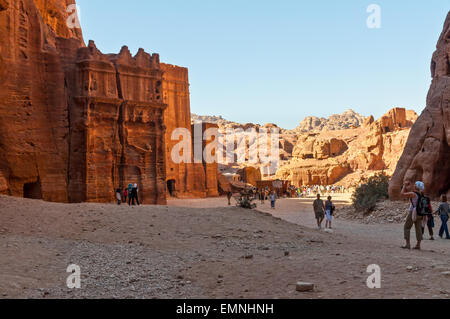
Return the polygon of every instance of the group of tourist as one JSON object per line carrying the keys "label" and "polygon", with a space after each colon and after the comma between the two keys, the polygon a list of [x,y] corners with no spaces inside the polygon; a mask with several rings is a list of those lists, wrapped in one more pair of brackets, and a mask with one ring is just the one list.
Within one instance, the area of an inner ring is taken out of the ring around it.
{"label": "group of tourist", "polygon": [[319,194],[332,194],[345,193],[348,189],[347,190],[344,186],[336,185],[326,185],[328,186],[320,185],[315,185],[311,186],[305,186],[298,188],[297,193],[299,198],[311,196]]}
{"label": "group of tourist", "polygon": [[136,183],[134,185],[129,183],[128,187],[123,190],[123,192],[121,188],[116,189],[116,195],[117,203],[119,206],[123,203],[127,204],[127,199],[128,201],[128,205],[130,206],[134,206],[137,204],[139,207],[140,203],[138,197],[138,187]]}
{"label": "group of tourist", "polygon": [[423,237],[425,233],[425,228],[427,228],[430,236],[430,240],[434,240],[434,234],[433,229],[435,225],[434,215],[440,216],[442,223],[439,233],[439,237],[443,238],[444,232],[446,236],[446,239],[450,239],[450,236],[448,228],[448,223],[450,215],[450,208],[446,194],[441,195],[439,205],[437,211],[433,212],[430,198],[426,194],[424,182],[419,181],[414,184],[414,190],[412,191],[411,183],[408,182],[404,184],[401,194],[404,197],[409,199],[410,203],[409,213],[404,228],[404,236],[406,243],[402,248],[407,249],[411,249],[410,233],[413,225],[415,228],[417,243],[413,249],[420,250]]}
{"label": "group of tourist", "polygon": [[321,230],[324,219],[326,218],[325,230],[326,229],[332,229],[332,219],[336,208],[333,202],[332,201],[332,197],[328,196],[327,200],[325,202],[321,199],[321,195],[317,193],[317,198],[313,203],[313,207],[317,224],[318,230]]}
{"label": "group of tourist", "polygon": [[[439,232],[439,237],[443,238],[444,234],[450,241],[450,233],[448,227],[448,222],[450,218],[450,208],[446,194],[441,195],[439,205],[436,211],[433,212],[430,198],[426,195],[424,182],[417,181],[414,186],[407,182],[403,187],[401,193],[402,196],[409,199],[410,203],[409,212],[404,228],[404,236],[406,243],[402,248],[407,249],[411,249],[410,234],[412,227],[415,227],[417,243],[414,249],[420,250],[423,237],[427,229],[430,236],[430,240],[434,240],[435,215],[441,219],[442,223]],[[300,188],[299,192],[303,194],[316,194],[316,199],[313,203],[313,208],[317,224],[317,228],[321,231],[323,222],[325,219],[325,229],[332,229],[332,221],[336,208],[330,195],[325,202],[321,198],[321,193],[328,193],[328,194],[345,192],[346,188],[339,186],[313,186]],[[252,190],[256,200],[258,197],[262,205],[268,199],[271,204],[271,208],[275,209],[276,201],[278,197],[277,193],[266,188]],[[231,204],[232,193],[228,191],[228,203]]]}
{"label": "group of tourist", "polygon": [[[266,188],[256,189],[257,188],[252,189],[250,193],[252,198],[256,200],[257,199],[259,199],[262,205],[264,205],[265,201],[268,200],[270,201],[272,210],[273,209],[275,209],[276,202],[279,197],[278,193],[274,190],[270,190],[267,186]],[[231,204],[231,200],[234,194],[230,191],[228,191],[227,194],[228,205],[230,206]]]}
{"label": "group of tourist", "polygon": [[[450,218],[450,208],[446,194],[441,195],[439,205],[436,211],[433,212],[430,198],[425,194],[425,184],[419,181],[415,183],[413,192],[411,189],[411,183],[405,183],[402,190],[401,195],[410,201],[409,213],[404,228],[404,236],[406,243],[402,248],[407,249],[411,249],[410,234],[412,227],[415,227],[417,243],[413,249],[420,250],[423,237],[427,229],[430,236],[430,240],[434,240],[435,215],[441,219],[442,223],[439,232],[439,237],[443,238],[444,234],[450,241],[450,235],[448,227],[448,222]],[[336,208],[332,201],[332,197],[330,195],[325,203],[321,198],[321,194],[317,194],[317,199],[314,201],[313,206],[318,229],[321,230],[323,221],[326,219],[325,229],[332,229],[332,220],[334,212]]]}

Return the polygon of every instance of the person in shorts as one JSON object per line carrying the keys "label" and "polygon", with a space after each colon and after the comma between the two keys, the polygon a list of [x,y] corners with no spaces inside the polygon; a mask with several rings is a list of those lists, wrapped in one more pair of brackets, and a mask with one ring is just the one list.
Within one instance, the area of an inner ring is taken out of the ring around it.
{"label": "person in shorts", "polygon": [[330,196],[329,196],[325,204],[326,218],[326,224],[325,228],[332,229],[332,217],[335,210],[335,207],[332,201],[332,197]]}
{"label": "person in shorts", "polygon": [[316,221],[317,219],[317,225],[319,230],[323,229],[322,228],[322,224],[325,217],[325,206],[323,200],[321,200],[321,195],[319,194],[317,194],[317,198],[314,202],[313,205]]}

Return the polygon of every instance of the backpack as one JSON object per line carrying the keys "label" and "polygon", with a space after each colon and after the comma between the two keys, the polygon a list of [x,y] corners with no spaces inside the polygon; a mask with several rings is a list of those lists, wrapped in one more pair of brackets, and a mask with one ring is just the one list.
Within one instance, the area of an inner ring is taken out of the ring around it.
{"label": "backpack", "polygon": [[431,199],[419,193],[416,193],[418,197],[417,205],[416,209],[419,216],[425,216],[430,215],[432,214],[431,207]]}

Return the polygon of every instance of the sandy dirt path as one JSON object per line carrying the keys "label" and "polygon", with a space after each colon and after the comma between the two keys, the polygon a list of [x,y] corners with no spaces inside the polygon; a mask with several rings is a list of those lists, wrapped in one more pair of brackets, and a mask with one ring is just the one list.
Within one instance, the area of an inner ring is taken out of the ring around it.
{"label": "sandy dirt path", "polygon": [[[404,243],[403,238],[403,224],[367,224],[335,218],[333,221],[333,233],[345,235],[351,238],[363,238],[367,240],[397,247],[401,247]],[[278,199],[275,210],[271,209],[269,201],[265,201],[263,205],[259,200],[254,202],[258,205],[257,210],[267,213],[291,223],[306,227],[316,231],[317,226],[314,214],[312,208],[312,203],[315,198],[311,197],[299,199]],[[223,198],[212,198],[208,199],[169,200],[169,206],[185,206],[202,208],[227,207],[228,205],[227,200]],[[427,229],[423,246],[425,250],[429,249],[439,251],[443,253],[450,253],[450,241],[444,239],[440,239],[437,234],[441,225],[439,218],[436,218],[435,237],[436,241],[430,242]],[[338,208],[346,205],[350,205],[350,194],[337,194],[333,196],[333,201]],[[411,233],[411,238],[415,239],[414,230]],[[406,211],[408,207],[407,203],[404,204]],[[323,226],[326,225],[324,220]],[[234,200],[231,204],[235,204]]]}
{"label": "sandy dirt path", "polygon": [[[450,293],[449,256],[447,242],[425,243],[425,252],[405,251],[398,248],[401,241],[401,225],[387,225],[376,227],[337,221],[335,232],[331,234],[314,230],[309,205],[295,200],[280,200],[273,216],[267,213],[227,207],[225,199],[169,201],[169,206],[142,206],[133,208],[108,204],[58,204],[0,196],[0,298],[314,298],[448,298]],[[366,269],[369,264],[379,264],[382,270],[382,289],[368,289],[366,283],[368,275]],[[72,263],[81,267],[82,288],[73,290],[66,287],[67,267]],[[317,289],[311,293],[299,293],[294,290],[297,281],[313,282]],[[265,207],[259,207],[264,211],[270,211]]]}

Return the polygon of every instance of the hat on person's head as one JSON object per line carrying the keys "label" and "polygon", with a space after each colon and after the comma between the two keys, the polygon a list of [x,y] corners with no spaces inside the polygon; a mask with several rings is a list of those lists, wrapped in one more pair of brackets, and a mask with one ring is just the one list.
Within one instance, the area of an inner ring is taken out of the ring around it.
{"label": "hat on person's head", "polygon": [[425,186],[423,182],[419,181],[418,180],[415,184],[416,188],[421,191],[423,191],[425,188]]}

